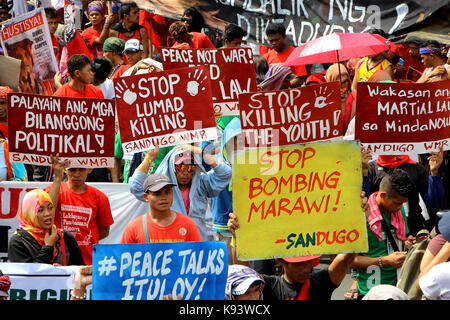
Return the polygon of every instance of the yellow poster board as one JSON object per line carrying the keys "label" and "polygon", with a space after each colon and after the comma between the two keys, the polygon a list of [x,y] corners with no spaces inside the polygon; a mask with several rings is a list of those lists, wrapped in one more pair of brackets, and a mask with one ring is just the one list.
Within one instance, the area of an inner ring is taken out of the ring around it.
{"label": "yellow poster board", "polygon": [[284,147],[251,150],[239,153],[234,159],[233,172],[233,208],[240,226],[236,231],[237,256],[240,261],[320,254],[334,254],[342,252],[367,252],[368,248],[365,215],[361,207],[362,174],[361,169],[361,148],[358,141],[339,141],[307,144]]}

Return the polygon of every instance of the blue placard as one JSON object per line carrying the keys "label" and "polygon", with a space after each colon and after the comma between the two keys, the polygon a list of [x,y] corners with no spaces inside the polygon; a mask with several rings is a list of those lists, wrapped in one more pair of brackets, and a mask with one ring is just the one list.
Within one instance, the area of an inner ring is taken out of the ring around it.
{"label": "blue placard", "polygon": [[94,245],[93,254],[93,300],[161,300],[170,293],[174,298],[180,295],[183,300],[223,300],[228,270],[228,255],[225,243],[220,241],[206,241],[200,242],[134,244]]}

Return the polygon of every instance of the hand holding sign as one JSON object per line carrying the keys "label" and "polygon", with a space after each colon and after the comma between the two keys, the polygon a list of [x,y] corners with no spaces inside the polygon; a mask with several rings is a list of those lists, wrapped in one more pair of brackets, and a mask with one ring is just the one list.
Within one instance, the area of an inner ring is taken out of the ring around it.
{"label": "hand holding sign", "polygon": [[430,152],[431,156],[426,159],[429,161],[430,171],[431,175],[434,176],[438,174],[438,170],[443,161],[443,149],[441,146],[439,149],[439,152]]}

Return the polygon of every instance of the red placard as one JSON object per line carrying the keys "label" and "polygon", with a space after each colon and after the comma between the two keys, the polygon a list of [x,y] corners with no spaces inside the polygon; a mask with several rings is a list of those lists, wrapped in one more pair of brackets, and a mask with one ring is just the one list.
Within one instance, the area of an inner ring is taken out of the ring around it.
{"label": "red placard", "polygon": [[130,154],[147,150],[155,145],[168,146],[217,139],[216,123],[212,106],[211,90],[208,72],[205,67],[195,67],[177,69],[164,72],[152,73],[119,78],[114,80],[117,108],[122,145],[125,153]]}
{"label": "red placard", "polygon": [[59,154],[61,160],[67,159],[71,161],[70,167],[84,167],[88,168],[101,167],[114,167],[114,140],[112,136],[115,126],[114,101],[102,99],[59,97],[18,93],[8,93],[7,101],[8,105],[8,116],[9,152],[11,161],[39,165],[51,165],[50,156]]}
{"label": "red placard", "polygon": [[239,96],[240,114],[245,147],[256,147],[283,146],[330,139],[342,136],[342,123],[339,82],[334,82],[318,85],[314,85],[279,91],[266,91],[246,93]]}
{"label": "red placard", "polygon": [[355,138],[360,140],[362,145],[370,150],[375,154],[384,154],[427,153],[431,151],[438,151],[440,146],[445,150],[450,150],[450,80],[422,84],[414,83],[358,83],[357,93],[355,128]]}
{"label": "red placard", "polygon": [[256,91],[257,88],[253,60],[253,56],[251,48],[235,48],[213,49],[189,49],[161,48],[161,54],[164,70],[168,70],[176,68],[197,66],[202,65],[208,67],[212,89],[212,95],[214,110],[224,115],[239,115],[238,98],[239,94],[243,93]]}

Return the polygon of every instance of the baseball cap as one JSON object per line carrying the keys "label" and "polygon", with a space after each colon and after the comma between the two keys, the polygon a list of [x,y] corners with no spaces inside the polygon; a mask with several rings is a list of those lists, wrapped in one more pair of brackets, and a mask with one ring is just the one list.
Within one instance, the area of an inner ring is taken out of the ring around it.
{"label": "baseball cap", "polygon": [[175,165],[177,165],[185,162],[189,164],[194,164],[194,160],[193,155],[189,152],[184,152],[177,154],[175,157],[175,162],[174,160]]}
{"label": "baseball cap", "polygon": [[125,42],[124,40],[117,37],[110,37],[106,39],[103,45],[103,51],[106,52],[113,52],[117,54],[122,55],[125,46]]}
{"label": "baseball cap", "polygon": [[232,300],[232,295],[242,295],[246,293],[251,286],[255,283],[259,283],[264,284],[264,280],[260,277],[256,271],[246,266],[242,265],[229,265],[228,272],[226,288],[226,300]]}
{"label": "baseball cap", "polygon": [[166,175],[158,174],[153,174],[148,176],[143,185],[144,193],[148,192],[149,191],[154,192],[158,191],[164,187],[168,185],[173,186],[171,187],[176,186]]}
{"label": "baseball cap", "polygon": [[139,40],[135,39],[131,39],[125,42],[124,52],[130,52],[134,53],[145,50],[143,48],[143,47],[142,43]]}
{"label": "baseball cap", "polygon": [[410,300],[409,296],[404,292],[400,289],[392,285],[380,284],[371,288],[368,292],[363,298],[362,300]]}
{"label": "baseball cap", "polygon": [[285,261],[289,263],[294,263],[305,262],[313,260],[315,260],[313,266],[313,267],[317,266],[320,263],[319,258],[322,256],[320,255],[310,255],[308,256],[289,257],[287,257],[281,258]]}
{"label": "baseball cap", "polygon": [[450,212],[445,212],[442,216],[438,223],[438,229],[439,231],[445,239],[446,241],[450,242]]}

